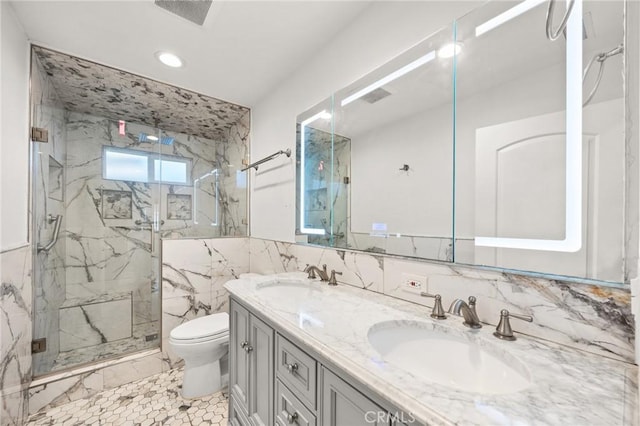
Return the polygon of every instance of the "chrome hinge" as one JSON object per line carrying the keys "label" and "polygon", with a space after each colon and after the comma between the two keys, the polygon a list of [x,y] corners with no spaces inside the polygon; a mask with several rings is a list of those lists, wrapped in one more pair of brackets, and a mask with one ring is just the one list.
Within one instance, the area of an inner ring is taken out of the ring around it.
{"label": "chrome hinge", "polygon": [[41,338],[39,339],[34,339],[31,344],[31,351],[33,354],[37,353],[41,353],[46,351],[46,338]]}
{"label": "chrome hinge", "polygon": [[43,128],[32,127],[31,130],[31,137],[33,141],[38,142],[48,143],[48,130]]}

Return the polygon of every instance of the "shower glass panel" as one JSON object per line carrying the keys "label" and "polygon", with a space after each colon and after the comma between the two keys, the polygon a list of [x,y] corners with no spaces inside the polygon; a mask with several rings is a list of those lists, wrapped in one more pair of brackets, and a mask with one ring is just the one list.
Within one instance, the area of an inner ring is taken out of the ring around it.
{"label": "shower glass panel", "polygon": [[[62,226],[56,243],[48,250],[36,250],[34,339],[46,339],[45,351],[34,354],[34,374],[39,375],[128,353],[159,347],[160,284],[159,279],[159,240],[162,183],[154,178],[161,160],[160,144],[153,142],[162,138],[162,132],[149,126],[113,120],[84,113],[51,109],[41,106],[34,113],[34,123],[41,128],[58,120],[49,143],[35,143],[34,217],[37,240],[41,246],[51,240],[53,223],[48,217],[62,216]],[[61,179],[52,169],[53,156],[62,167]],[[61,185],[62,202],[52,196],[52,189]]]}
{"label": "shower glass panel", "polygon": [[[497,2],[489,3],[456,21],[457,40],[464,48],[456,58],[456,231],[455,262],[595,279],[600,281],[623,282],[625,169],[623,55],[625,2],[576,1],[571,11],[566,30],[553,41],[546,34],[548,2]],[[555,30],[572,2],[557,1],[552,25]]]}

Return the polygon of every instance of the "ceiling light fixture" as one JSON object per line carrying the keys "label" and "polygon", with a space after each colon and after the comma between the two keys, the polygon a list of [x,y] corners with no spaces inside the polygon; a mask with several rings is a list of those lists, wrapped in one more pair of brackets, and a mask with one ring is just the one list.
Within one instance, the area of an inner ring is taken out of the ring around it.
{"label": "ceiling light fixture", "polygon": [[149,140],[153,141],[157,141],[160,139],[157,137],[152,135],[148,135],[146,138]]}
{"label": "ceiling light fixture", "polygon": [[158,51],[155,55],[158,60],[164,64],[170,67],[175,68],[179,68],[183,66],[183,62],[181,58],[180,58],[174,54],[164,51]]}
{"label": "ceiling light fixture", "polygon": [[452,42],[446,44],[438,50],[437,54],[439,58],[447,59],[459,54],[463,47],[463,42]]}

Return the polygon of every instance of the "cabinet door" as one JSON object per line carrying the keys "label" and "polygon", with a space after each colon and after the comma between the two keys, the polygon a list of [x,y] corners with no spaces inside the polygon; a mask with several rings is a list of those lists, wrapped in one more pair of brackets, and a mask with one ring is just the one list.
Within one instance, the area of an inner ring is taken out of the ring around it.
{"label": "cabinet door", "polygon": [[268,325],[251,315],[249,325],[249,340],[251,347],[249,354],[250,371],[249,378],[249,417],[253,424],[258,426],[265,425],[272,426],[274,419],[273,409],[274,369],[274,332]]}
{"label": "cabinet door", "polygon": [[378,426],[389,425],[389,417],[385,411],[352,387],[325,368],[323,368],[322,394],[321,409],[321,424],[324,426],[369,426],[373,425]]}
{"label": "cabinet door", "polygon": [[[232,300],[230,306],[230,335],[229,358],[229,383],[230,391],[234,398],[231,400],[233,404],[238,405],[235,409],[243,412],[244,416],[248,416],[249,386],[249,359],[250,355],[243,347],[244,343],[248,344],[249,318],[249,314],[247,310]],[[233,412],[230,406],[230,415]]]}

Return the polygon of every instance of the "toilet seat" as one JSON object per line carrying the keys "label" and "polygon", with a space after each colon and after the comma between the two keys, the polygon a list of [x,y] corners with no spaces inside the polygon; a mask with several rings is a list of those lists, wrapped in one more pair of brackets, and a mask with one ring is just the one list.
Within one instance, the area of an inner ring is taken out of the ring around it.
{"label": "toilet seat", "polygon": [[214,314],[191,320],[173,329],[170,334],[170,340],[179,343],[195,343],[212,340],[225,339],[229,337],[229,317],[226,312]]}

